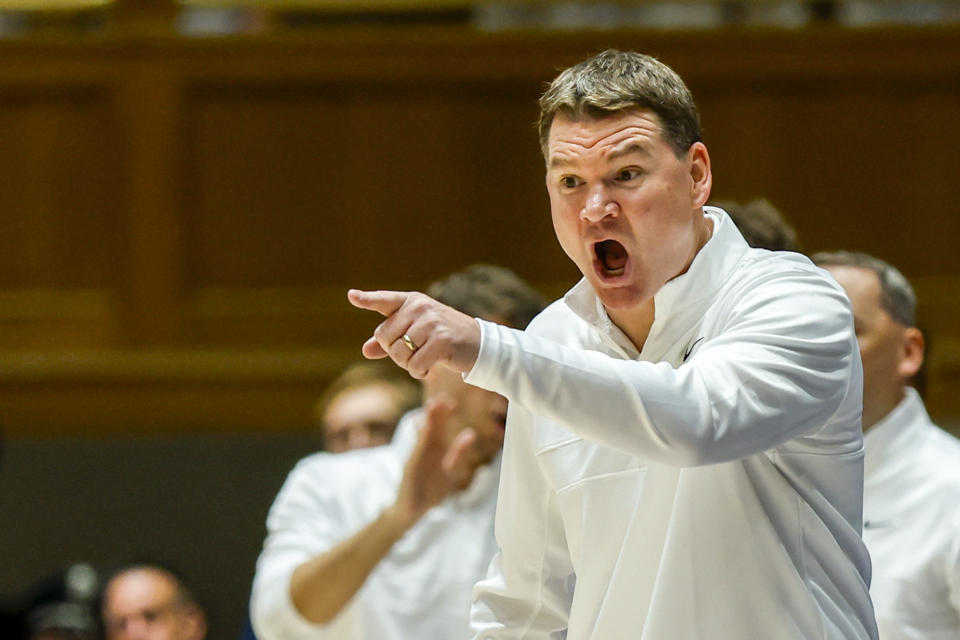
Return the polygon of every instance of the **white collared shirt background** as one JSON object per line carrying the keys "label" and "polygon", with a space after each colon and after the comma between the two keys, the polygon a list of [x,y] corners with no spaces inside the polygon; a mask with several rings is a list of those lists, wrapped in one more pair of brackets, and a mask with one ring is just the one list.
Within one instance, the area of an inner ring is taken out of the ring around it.
{"label": "white collared shirt background", "polygon": [[917,392],[909,387],[905,397],[893,411],[865,433],[865,453],[864,539],[873,560],[873,577],[871,591],[876,611],[881,640],[960,640],[960,441],[932,423]]}
{"label": "white collared shirt background", "polygon": [[376,518],[396,497],[405,464],[423,420],[423,410],[417,410],[404,416],[390,445],[335,454],[318,453],[301,460],[289,476],[271,508],[267,521],[268,535],[257,565],[251,604],[251,617],[258,640],[392,640],[464,638],[469,635],[469,614],[472,585],[484,575],[495,549],[493,524],[500,458],[478,471],[469,487],[427,512],[390,551],[345,610],[328,625],[313,624],[301,616],[290,601],[289,584],[294,569],[307,560],[326,551]]}

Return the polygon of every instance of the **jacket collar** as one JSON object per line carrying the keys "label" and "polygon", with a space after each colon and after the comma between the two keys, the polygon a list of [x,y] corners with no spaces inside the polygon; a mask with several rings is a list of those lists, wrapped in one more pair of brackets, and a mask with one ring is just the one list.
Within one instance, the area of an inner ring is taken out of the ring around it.
{"label": "jacket collar", "polygon": [[864,432],[864,442],[865,456],[864,461],[865,475],[870,476],[882,470],[893,470],[898,460],[907,460],[906,453],[921,442],[920,434],[931,422],[918,392],[910,387],[906,387],[904,397],[896,407],[880,421]]}

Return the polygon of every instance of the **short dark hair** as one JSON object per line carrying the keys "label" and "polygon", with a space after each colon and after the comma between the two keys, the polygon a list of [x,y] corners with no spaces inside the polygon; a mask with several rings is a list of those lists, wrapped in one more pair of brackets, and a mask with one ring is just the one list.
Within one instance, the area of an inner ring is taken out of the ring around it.
{"label": "short dark hair", "polygon": [[485,264],[475,264],[431,284],[426,293],[440,302],[471,316],[495,320],[519,329],[524,329],[529,323],[546,305],[546,300],[541,294],[511,271],[503,267]]}
{"label": "short dark hair", "polygon": [[834,251],[830,252],[819,252],[812,255],[811,260],[820,267],[839,266],[856,267],[869,270],[877,276],[880,286],[880,303],[882,308],[897,322],[906,327],[915,327],[916,296],[911,285],[899,270],[883,260],[862,252]]}
{"label": "short dark hair", "polygon": [[550,84],[540,99],[539,137],[543,154],[547,157],[550,128],[556,116],[561,113],[575,120],[586,117],[601,118],[638,108],[650,109],[659,117],[664,139],[669,143],[678,157],[686,153],[693,144],[702,140],[699,115],[691,93],[677,73],[655,58],[647,55],[610,49],[598,54],[562,71]]}
{"label": "short dark hair", "polygon": [[795,229],[788,223],[782,213],[766,199],[755,199],[745,204],[730,201],[710,202],[727,212],[751,247],[763,248],[775,251],[800,251],[800,247]]}

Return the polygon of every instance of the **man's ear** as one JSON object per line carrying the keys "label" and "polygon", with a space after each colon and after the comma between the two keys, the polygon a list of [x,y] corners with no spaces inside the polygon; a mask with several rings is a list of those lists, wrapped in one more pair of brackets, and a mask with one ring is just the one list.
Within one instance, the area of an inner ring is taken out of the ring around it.
{"label": "man's ear", "polygon": [[702,207],[708,201],[712,187],[712,174],[710,158],[706,146],[701,142],[695,142],[690,148],[687,155],[691,180],[692,197],[694,208]]}
{"label": "man's ear", "polygon": [[187,638],[190,640],[204,640],[208,630],[206,617],[203,611],[198,606],[193,606],[187,613]]}
{"label": "man's ear", "polygon": [[923,363],[925,342],[922,332],[917,328],[911,327],[904,330],[903,341],[901,347],[901,356],[898,365],[898,373],[904,378],[909,380],[915,376],[920,370]]}

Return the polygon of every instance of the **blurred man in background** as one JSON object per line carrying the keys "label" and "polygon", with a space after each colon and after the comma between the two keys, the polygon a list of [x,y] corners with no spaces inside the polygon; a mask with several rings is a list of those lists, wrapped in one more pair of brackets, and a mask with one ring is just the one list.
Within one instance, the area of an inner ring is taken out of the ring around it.
{"label": "blurred man in background", "polygon": [[421,392],[420,383],[414,380],[403,370],[388,362],[360,362],[349,366],[330,384],[314,407],[314,418],[322,433],[324,450],[334,453],[340,453],[354,449],[383,445],[389,442],[402,415],[421,405]]}
{"label": "blurred man in background", "polygon": [[207,632],[207,623],[205,613],[183,581],[172,569],[153,563],[137,563],[127,565],[112,574],[106,582],[102,594],[102,617],[106,640],[203,640]]}
{"label": "blurred man in background", "polygon": [[[257,565],[251,602],[252,624],[260,640],[336,639],[341,640],[443,640],[468,637],[471,587],[484,575],[495,549],[493,524],[507,408],[504,397],[466,384],[457,372],[439,369],[423,380],[426,408],[404,416],[389,446],[357,450],[335,455],[320,453],[302,460],[289,476],[267,516],[268,536]],[[543,308],[543,297],[506,269],[478,264],[432,285],[431,294],[462,312],[521,329]]]}
{"label": "blurred man in background", "polygon": [[916,297],[908,281],[895,267],[864,253],[834,252],[814,254],[813,261],[828,270],[846,291],[852,303],[864,373],[862,426],[865,432],[864,538],[873,560],[873,574],[871,590],[882,640],[954,640],[960,637],[960,441],[933,425],[916,390],[909,385],[924,363],[924,338],[915,321]]}

